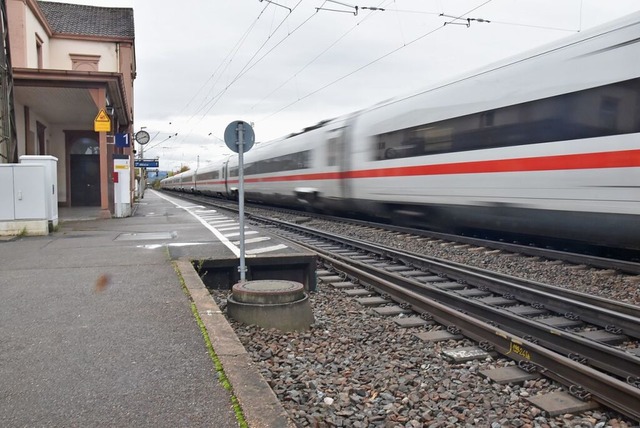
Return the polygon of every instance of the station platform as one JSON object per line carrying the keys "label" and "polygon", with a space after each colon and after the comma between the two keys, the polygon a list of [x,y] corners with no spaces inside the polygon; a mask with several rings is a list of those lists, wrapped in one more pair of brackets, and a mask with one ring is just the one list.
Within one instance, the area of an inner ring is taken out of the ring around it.
{"label": "station platform", "polygon": [[[20,237],[0,244],[0,426],[71,426],[238,427],[282,427],[293,426],[273,393],[256,369],[195,270],[191,261],[237,258],[237,220],[204,207],[189,205],[156,191],[147,191],[130,218],[101,220],[98,211],[66,209],[60,211],[60,226],[56,232],[43,237]],[[246,253],[258,258],[297,255],[301,250],[250,227],[245,233]],[[245,419],[236,417],[233,402],[238,402]],[[211,356],[202,332],[208,335],[215,355]]]}

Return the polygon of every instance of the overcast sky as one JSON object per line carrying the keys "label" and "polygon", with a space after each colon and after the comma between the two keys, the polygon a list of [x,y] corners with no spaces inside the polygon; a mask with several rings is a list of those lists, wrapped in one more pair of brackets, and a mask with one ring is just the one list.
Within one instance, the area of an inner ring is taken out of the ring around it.
{"label": "overcast sky", "polygon": [[[135,16],[137,76],[135,83],[135,132],[145,126],[153,140],[145,146],[145,158],[160,157],[160,169],[177,169],[182,163],[195,168],[198,157],[200,166],[219,154],[229,152],[222,140],[226,125],[233,120],[252,121],[257,141],[264,141],[294,132],[323,120],[352,112],[389,98],[409,93],[437,82],[640,10],[639,0],[363,0],[334,2],[322,0],[203,0],[67,0],[64,2],[111,7],[133,7]],[[464,22],[452,17],[474,18],[468,28]],[[349,5],[359,5],[357,15]]]}

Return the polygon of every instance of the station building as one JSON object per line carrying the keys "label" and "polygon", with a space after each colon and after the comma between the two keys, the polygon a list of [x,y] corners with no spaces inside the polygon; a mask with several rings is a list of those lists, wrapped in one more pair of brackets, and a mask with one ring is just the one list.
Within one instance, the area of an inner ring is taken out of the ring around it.
{"label": "station building", "polygon": [[[99,206],[101,218],[110,218],[114,213],[114,181],[126,179],[130,182],[129,205],[133,204],[134,172],[133,142],[129,141],[129,148],[120,139],[116,145],[114,134],[133,134],[133,87],[136,74],[133,9],[90,6],[32,0],[6,0],[10,54],[13,77],[15,124],[17,143],[14,152],[3,162],[17,162],[22,155],[48,155],[57,158],[58,207]],[[127,160],[126,176],[114,174],[114,159]],[[109,130],[96,132],[96,121],[99,117],[103,126],[107,121]]]}

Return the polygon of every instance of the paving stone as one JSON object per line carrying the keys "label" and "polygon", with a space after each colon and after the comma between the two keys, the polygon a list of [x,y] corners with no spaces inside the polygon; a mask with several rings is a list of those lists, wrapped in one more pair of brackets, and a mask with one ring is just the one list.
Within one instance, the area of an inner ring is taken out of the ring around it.
{"label": "paving stone", "polygon": [[551,417],[570,413],[580,413],[598,408],[598,404],[592,401],[584,402],[564,391],[559,391],[543,395],[527,398],[528,401],[545,412]]}
{"label": "paving stone", "polygon": [[408,266],[402,266],[392,265],[394,266],[390,266],[383,268],[386,270],[390,272],[400,272],[409,271],[414,269]]}
{"label": "paving stone", "polygon": [[351,257],[355,260],[360,261],[366,263],[368,263],[376,261],[376,259],[368,255],[359,255]]}
{"label": "paving stone", "polygon": [[436,283],[434,286],[440,289],[447,290],[455,290],[464,289],[466,285],[456,282],[449,281],[449,282]]}
{"label": "paving stone", "polygon": [[418,327],[435,324],[434,322],[429,320],[425,320],[418,316],[411,316],[407,317],[399,317],[394,319],[394,321],[398,326],[403,328]]}
{"label": "paving stone", "polygon": [[405,309],[401,307],[396,305],[391,305],[393,306],[386,306],[372,309],[380,315],[385,316],[393,316],[403,314],[411,313],[413,312],[409,309]]}
{"label": "paving stone", "polygon": [[342,247],[331,244],[319,244],[321,245],[317,245],[317,247],[322,249],[325,250],[335,251],[343,249]]}
{"label": "paving stone", "polygon": [[359,296],[366,296],[372,294],[372,293],[373,292],[363,288],[357,288],[353,289],[343,289],[343,293],[347,295],[352,297]]}
{"label": "paving stone", "polygon": [[453,334],[447,331],[443,330],[437,330],[433,331],[416,333],[415,336],[422,340],[426,342],[437,342],[449,340],[459,340],[463,338],[463,336],[458,334]]}
{"label": "paving stone", "polygon": [[450,281],[446,278],[434,275],[430,275],[426,276],[414,277],[415,280],[427,283],[444,282],[446,282]]}
{"label": "paving stone", "polygon": [[335,275],[331,276],[317,276],[318,279],[324,283],[329,283],[334,282],[341,281],[345,280],[342,277]]}
{"label": "paving stone", "polygon": [[628,340],[628,336],[621,334],[615,334],[608,332],[604,330],[597,330],[593,331],[589,331],[576,333],[580,336],[596,341],[612,345],[618,344]]}
{"label": "paving stone", "polygon": [[378,262],[380,263],[372,263],[371,266],[372,266],[379,269],[384,269],[389,266],[391,266],[387,263],[383,262]]}
{"label": "paving stone", "polygon": [[455,293],[461,296],[470,298],[477,297],[483,297],[491,295],[490,291],[483,290],[476,288],[471,288],[469,289],[455,290]]}
{"label": "paving stone", "polygon": [[547,314],[549,312],[545,309],[541,309],[530,306],[515,306],[504,309],[515,314],[523,316],[535,316]]}
{"label": "paving stone", "polygon": [[356,288],[360,286],[352,282],[346,281],[342,282],[336,282],[329,284],[335,288],[340,289]]}
{"label": "paving stone", "polygon": [[515,305],[519,303],[517,300],[509,299],[499,296],[489,296],[487,297],[479,298],[478,301],[492,306],[510,306]]}
{"label": "paving stone", "polygon": [[564,317],[556,316],[554,317],[543,318],[536,320],[542,323],[556,328],[566,328],[580,326],[583,322],[579,320],[571,320]]}
{"label": "paving stone", "polygon": [[525,381],[539,378],[540,374],[536,372],[532,373],[529,373],[516,366],[508,366],[490,370],[484,370],[480,371],[480,374],[494,382],[500,384],[521,384]]}
{"label": "paving stone", "polygon": [[378,296],[370,296],[372,297],[367,297],[357,298],[356,301],[364,306],[376,306],[391,303],[391,301],[382,297]]}
{"label": "paving stone", "polygon": [[350,257],[357,256],[361,255],[361,253],[350,250],[340,250],[338,251],[333,252],[335,253],[343,256]]}
{"label": "paving stone", "polygon": [[408,270],[410,271],[402,272],[401,274],[402,276],[409,277],[423,277],[425,276],[425,272],[424,271],[416,270]]}

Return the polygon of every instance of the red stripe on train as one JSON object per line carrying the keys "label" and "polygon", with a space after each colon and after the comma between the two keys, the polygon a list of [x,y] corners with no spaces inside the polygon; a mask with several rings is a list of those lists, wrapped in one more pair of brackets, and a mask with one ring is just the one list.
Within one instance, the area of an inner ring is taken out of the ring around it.
{"label": "red stripe on train", "polygon": [[245,182],[303,181],[328,180],[346,178],[374,178],[431,175],[449,175],[456,174],[541,171],[640,167],[640,150],[627,150],[622,151],[537,157],[480,161],[463,162],[433,165],[423,165],[350,171],[345,173],[337,172],[285,175],[287,176],[255,177],[245,177]]}

